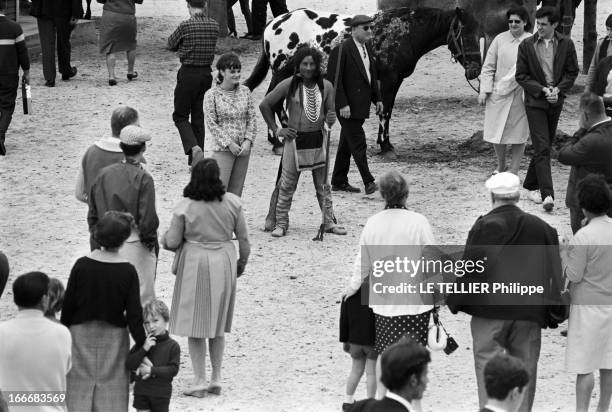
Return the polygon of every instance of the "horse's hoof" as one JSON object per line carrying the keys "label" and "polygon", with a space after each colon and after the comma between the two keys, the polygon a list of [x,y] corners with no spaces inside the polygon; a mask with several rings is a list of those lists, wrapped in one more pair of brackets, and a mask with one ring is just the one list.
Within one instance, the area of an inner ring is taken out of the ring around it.
{"label": "horse's hoof", "polygon": [[283,148],[282,146],[280,147],[274,147],[273,149],[273,153],[274,151],[275,155],[282,156],[283,152]]}

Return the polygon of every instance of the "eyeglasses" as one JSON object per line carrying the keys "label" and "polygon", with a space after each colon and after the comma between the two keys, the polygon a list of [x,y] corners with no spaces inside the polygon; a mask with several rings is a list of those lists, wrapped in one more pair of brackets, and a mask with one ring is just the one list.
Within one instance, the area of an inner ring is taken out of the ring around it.
{"label": "eyeglasses", "polygon": [[371,26],[367,25],[363,25],[365,26],[361,26],[364,31],[369,31],[371,28]]}
{"label": "eyeglasses", "polygon": [[523,22],[520,20],[508,20],[508,24],[519,24]]}

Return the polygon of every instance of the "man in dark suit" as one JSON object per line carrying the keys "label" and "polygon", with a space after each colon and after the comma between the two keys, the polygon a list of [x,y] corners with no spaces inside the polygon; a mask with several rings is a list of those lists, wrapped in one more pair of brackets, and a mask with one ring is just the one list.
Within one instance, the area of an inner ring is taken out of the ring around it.
{"label": "man in dark suit", "polygon": [[551,212],[554,206],[554,193],[550,162],[550,149],[554,138],[565,97],[569,92],[579,72],[575,48],[571,39],[560,34],[555,31],[559,21],[559,13],[555,7],[541,7],[536,13],[537,33],[523,41],[519,46],[516,67],[516,80],[525,90],[525,106],[534,152],[522,187],[529,190],[529,198],[536,203],[543,203],[544,210]]}
{"label": "man in dark suit", "polygon": [[346,410],[350,412],[414,412],[416,407],[411,404],[420,402],[428,383],[428,364],[431,360],[429,351],[413,340],[405,339],[391,346],[383,352],[381,360],[381,381],[388,390],[385,397],[380,400],[368,399],[357,402]]}
{"label": "man in dark suit", "polygon": [[[571,169],[566,194],[566,205],[570,210],[571,226],[574,234],[582,227],[582,222],[585,217],[579,204],[577,196],[577,188],[578,182],[590,173],[602,174],[612,189],[612,119],[606,115],[604,104],[601,97],[589,91],[581,97],[580,104],[580,131],[575,134],[572,140],[563,147],[559,153],[559,162],[565,165],[570,165]],[[612,210],[608,210],[608,215],[612,217]]]}
{"label": "man in dark suit", "polygon": [[358,188],[351,186],[348,181],[348,174],[350,166],[350,159],[352,155],[361,175],[367,195],[377,191],[376,184],[368,166],[366,137],[363,128],[364,121],[369,117],[370,109],[370,101],[376,105],[376,115],[382,113],[383,109],[382,99],[377,83],[378,78],[372,48],[368,41],[372,38],[372,18],[364,15],[357,15],[351,21],[351,27],[352,37],[342,42],[342,55],[338,56],[340,46],[336,47],[330,54],[327,72],[327,79],[333,83],[336,77],[337,65],[339,65],[337,84],[334,84],[336,92],[335,105],[341,127],[340,139],[331,180],[332,190],[340,190],[350,192],[360,192]]}
{"label": "man in dark suit", "polygon": [[[520,182],[519,177],[507,171],[493,176],[485,183],[491,195],[492,209],[489,213],[478,218],[469,233],[463,258],[464,265],[481,265],[484,269],[474,271],[456,279],[456,290],[471,291],[475,293],[455,293],[448,296],[447,303],[452,313],[460,311],[472,315],[471,330],[480,408],[484,407],[487,399],[484,374],[485,363],[498,354],[504,352],[523,360],[529,373],[530,380],[520,411],[531,411],[535,394],[538,363],[541,345],[541,328],[559,326],[550,320],[547,304],[552,304],[552,298],[560,296],[561,266],[557,231],[537,216],[526,213],[517,207],[520,196]],[[516,285],[542,289],[531,294],[518,293]],[[502,285],[504,289],[493,289]]]}
{"label": "man in dark suit", "polygon": [[506,354],[498,354],[487,363],[484,370],[484,375],[486,390],[488,398],[487,404],[479,412],[514,412],[518,411],[524,397],[526,384],[529,382],[529,376],[524,364],[520,359]]}
{"label": "man in dark suit", "polygon": [[32,0],[30,14],[37,18],[37,22],[40,39],[44,77],[46,81],[45,86],[54,87],[56,75],[55,50],[57,45],[58,67],[64,81],[68,80],[77,74],[77,68],[71,65],[71,52],[70,35],[77,22],[83,15],[82,0]]}

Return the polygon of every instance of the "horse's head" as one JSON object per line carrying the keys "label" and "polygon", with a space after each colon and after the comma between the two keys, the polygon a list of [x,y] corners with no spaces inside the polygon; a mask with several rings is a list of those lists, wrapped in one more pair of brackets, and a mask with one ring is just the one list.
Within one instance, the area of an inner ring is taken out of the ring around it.
{"label": "horse's head", "polygon": [[455,14],[452,20],[450,26],[447,39],[449,49],[453,55],[453,59],[457,61],[464,67],[466,77],[469,81],[477,78],[480,73],[481,68],[480,35],[479,24],[473,17],[462,9],[456,7]]}

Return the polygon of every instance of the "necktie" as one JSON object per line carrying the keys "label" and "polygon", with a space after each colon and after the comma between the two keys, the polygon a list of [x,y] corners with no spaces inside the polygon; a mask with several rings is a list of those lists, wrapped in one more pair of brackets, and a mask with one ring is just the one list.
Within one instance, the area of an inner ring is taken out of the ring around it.
{"label": "necktie", "polygon": [[362,44],[363,56],[364,59],[367,59],[367,54],[366,49],[364,44]]}

